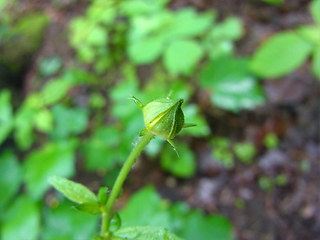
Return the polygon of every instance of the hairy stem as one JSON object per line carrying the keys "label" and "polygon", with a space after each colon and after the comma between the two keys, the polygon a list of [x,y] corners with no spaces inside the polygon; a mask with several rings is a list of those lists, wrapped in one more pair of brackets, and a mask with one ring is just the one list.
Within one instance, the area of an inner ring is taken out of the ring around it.
{"label": "hairy stem", "polygon": [[103,236],[108,236],[109,234],[109,230],[110,222],[112,215],[112,210],[115,202],[120,193],[123,184],[128,174],[136,159],[144,148],[150,141],[154,136],[152,133],[147,132],[140,140],[137,144],[132,150],[130,154],[122,167],[120,172],[115,182],[110,195],[107,202],[105,206],[105,212],[102,217],[102,221],[101,234]]}

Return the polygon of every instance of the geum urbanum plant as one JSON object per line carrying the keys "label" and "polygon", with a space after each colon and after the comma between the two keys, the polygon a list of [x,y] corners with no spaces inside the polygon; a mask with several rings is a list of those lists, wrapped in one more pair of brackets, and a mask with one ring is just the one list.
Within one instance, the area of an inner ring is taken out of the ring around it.
{"label": "geum urbanum plant", "polygon": [[169,97],[155,100],[144,106],[135,96],[130,98],[142,109],[146,128],[140,132],[140,139],[133,149],[122,167],[120,172],[113,186],[109,196],[107,187],[100,188],[99,193],[96,195],[86,187],[80,184],[61,177],[56,176],[50,177],[49,182],[59,191],[63,193],[66,197],[79,204],[74,207],[78,210],[92,214],[101,214],[101,228],[100,233],[93,237],[94,240],[119,240],[124,239],[147,240],[182,240],[164,228],[147,226],[135,227],[121,228],[121,220],[118,213],[113,213],[113,207],[115,202],[121,191],[122,186],[127,176],[137,157],[154,136],[158,136],[168,141],[177,153],[172,140],[183,128],[194,126],[194,124],[186,124],[184,121],[184,115],[181,107],[183,103],[183,99],[173,100]]}

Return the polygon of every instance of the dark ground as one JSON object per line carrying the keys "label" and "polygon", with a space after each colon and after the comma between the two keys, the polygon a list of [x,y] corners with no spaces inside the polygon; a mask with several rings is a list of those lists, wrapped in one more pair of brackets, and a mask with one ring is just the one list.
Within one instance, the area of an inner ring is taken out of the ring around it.
{"label": "dark ground", "polygon": [[[211,128],[213,136],[223,136],[235,141],[247,140],[255,143],[259,151],[253,164],[245,165],[238,162],[232,170],[227,170],[215,162],[205,139],[190,139],[198,160],[198,170],[195,177],[185,180],[175,179],[163,172],[154,161],[141,161],[132,173],[128,181],[123,199],[130,193],[143,186],[148,182],[153,182],[163,196],[173,200],[183,200],[195,207],[199,207],[210,213],[220,213],[225,215],[233,222],[236,239],[243,240],[320,240],[320,139],[320,84],[309,72],[309,64],[307,63],[297,71],[283,78],[263,82],[268,101],[264,106],[253,111],[245,111],[237,115],[206,108],[207,100],[204,93],[197,91],[194,98],[201,106]],[[170,4],[174,8],[189,5],[195,6],[201,10],[212,8],[216,9],[222,19],[227,16],[239,16],[245,23],[245,36],[237,44],[237,55],[251,55],[264,39],[281,30],[293,28],[301,24],[308,24],[312,22],[308,9],[309,0],[288,0],[283,7],[276,7],[262,3],[257,0],[246,1],[234,0],[175,0]],[[82,13],[85,8],[85,0],[74,3],[69,0],[61,1],[62,5],[58,8],[45,4],[46,1],[24,0],[19,11],[27,11],[31,9],[45,10],[53,22],[47,30],[42,49],[38,52],[28,70],[24,75],[23,92],[27,93],[38,86],[34,79],[37,60],[49,55],[59,55],[66,62],[74,57],[74,53],[66,44],[68,21],[73,17]],[[262,190],[258,183],[258,179],[263,176],[273,178],[280,174],[287,176],[287,183],[282,186],[274,186],[270,191]],[[270,151],[263,146],[264,136],[270,131],[276,133],[280,139],[279,147]]]}

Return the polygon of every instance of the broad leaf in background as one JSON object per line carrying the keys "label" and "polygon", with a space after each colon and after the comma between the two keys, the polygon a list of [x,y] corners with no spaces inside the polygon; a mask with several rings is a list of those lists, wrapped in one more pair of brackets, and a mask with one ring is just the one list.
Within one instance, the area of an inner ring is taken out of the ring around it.
{"label": "broad leaf in background", "polygon": [[40,216],[38,208],[34,201],[25,196],[22,195],[14,201],[10,208],[6,211],[2,217],[3,223],[1,231],[2,240],[16,240],[20,239],[27,240],[34,240],[38,239],[38,236],[40,228]]}
{"label": "broad leaf in background", "polygon": [[[229,240],[233,239],[232,234],[232,225],[226,218],[219,215],[204,215],[200,210],[193,210],[183,203],[176,203],[172,205],[167,201],[161,199],[153,187],[149,186],[142,189],[131,197],[125,208],[120,213],[124,229],[129,226],[134,227],[144,225],[155,226],[165,228],[186,240],[193,240],[197,239],[206,240]],[[149,204],[146,204],[141,207],[141,202],[146,202]]]}
{"label": "broad leaf in background", "polygon": [[71,140],[69,141],[65,141],[54,143],[49,143],[42,148],[34,151],[28,155],[25,161],[23,166],[24,174],[24,179],[26,182],[27,191],[32,197],[37,199],[40,198],[49,187],[49,184],[47,180],[48,176],[57,175],[67,177],[73,176],[74,170],[74,150],[76,146],[76,141]]}
{"label": "broad leaf in background", "polygon": [[13,126],[13,120],[12,109],[10,99],[11,99],[11,95],[9,91],[5,90],[4,90],[0,92],[0,145],[6,138],[10,132]]}
{"label": "broad leaf in background", "polygon": [[72,209],[72,203],[65,201],[61,201],[58,206],[51,208],[46,207],[44,210],[44,227],[41,233],[41,239],[46,240],[86,240],[91,239],[98,229],[99,219],[97,216],[88,215],[87,213],[83,213]]}
{"label": "broad leaf in background", "polygon": [[147,226],[144,226],[140,227],[136,227],[122,228],[114,233],[116,237],[112,238],[112,239],[116,240],[120,238],[124,239],[133,240],[183,240],[172,233],[170,233],[167,229],[156,227]]}
{"label": "broad leaf in background", "polygon": [[193,176],[196,170],[196,161],[195,156],[188,146],[185,144],[180,142],[176,142],[178,143],[175,143],[177,151],[179,155],[179,157],[172,147],[168,143],[165,147],[161,154],[161,167],[167,171],[171,173],[177,177],[184,178],[188,178]]}
{"label": "broad leaf in background", "polygon": [[97,198],[93,192],[85,186],[81,184],[75,182],[62,177],[56,176],[51,176],[53,177],[49,177],[49,183],[59,191],[65,195],[68,199],[77,203],[96,202]]}
{"label": "broad leaf in background", "polygon": [[312,68],[313,72],[318,79],[319,81],[320,79],[320,46],[314,51],[313,55],[312,64]]}
{"label": "broad leaf in background", "polygon": [[203,50],[199,44],[195,41],[191,40],[174,40],[168,47],[164,53],[163,61],[166,68],[171,75],[184,74],[189,75],[194,69],[197,64],[203,55]]}
{"label": "broad leaf in background", "polygon": [[320,0],[313,0],[311,4],[310,5],[310,10],[312,15],[315,22],[320,25]]}
{"label": "broad leaf in background", "polygon": [[248,60],[243,58],[235,59],[228,57],[223,57],[211,61],[203,70],[200,75],[200,82],[201,86],[210,90],[211,92],[211,101],[217,106],[228,110],[237,111],[244,109],[252,109],[265,101],[264,95],[262,89],[257,80],[250,72],[249,69]]}
{"label": "broad leaf in background", "polygon": [[253,71],[262,77],[269,78],[276,78],[287,74],[295,70],[306,60],[310,53],[312,49],[312,44],[305,40],[296,33],[288,31],[277,34],[269,39],[261,45],[255,53],[251,62],[251,67]]}
{"label": "broad leaf in background", "polygon": [[2,212],[3,207],[7,204],[9,200],[13,197],[18,190],[21,182],[21,168],[19,164],[18,160],[15,155],[11,152],[10,151],[6,151],[0,155],[0,169],[2,170],[0,176],[0,191],[1,195],[0,202],[0,212]]}

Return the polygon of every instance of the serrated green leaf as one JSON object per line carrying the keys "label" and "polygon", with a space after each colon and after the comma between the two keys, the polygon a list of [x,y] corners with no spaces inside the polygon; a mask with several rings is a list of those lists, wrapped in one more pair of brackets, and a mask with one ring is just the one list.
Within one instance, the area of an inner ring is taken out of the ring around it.
{"label": "serrated green leaf", "polygon": [[320,25],[320,0],[313,0],[310,5],[310,11],[312,15],[315,22]]}
{"label": "serrated green leaf", "polygon": [[318,79],[320,82],[320,46],[314,51],[312,61],[312,70],[315,75]]}
{"label": "serrated green leaf", "polygon": [[0,155],[0,169],[4,170],[0,173],[0,190],[1,194],[0,203],[0,210],[1,212],[3,208],[14,195],[18,190],[21,183],[21,168],[19,164],[18,160],[15,155],[11,152],[10,151],[6,151]]}
{"label": "serrated green leaf", "polygon": [[115,233],[116,238],[111,238],[115,240],[119,238],[137,240],[183,240],[172,233],[171,233],[166,229],[158,227],[144,226],[140,227],[135,227],[123,228],[119,230]]}
{"label": "serrated green leaf", "polygon": [[74,150],[76,145],[76,141],[63,141],[58,143],[50,143],[44,146],[40,149],[36,150],[32,152],[27,156],[23,165],[23,176],[26,183],[27,190],[30,195],[35,198],[40,198],[45,191],[49,188],[49,184],[47,180],[48,176],[57,175],[68,177],[74,174]]}
{"label": "serrated green leaf", "polygon": [[[102,213],[102,211],[98,202],[87,202],[74,206],[75,209],[82,212],[88,213],[94,215],[98,215]],[[81,194],[83,193],[78,193]]]}
{"label": "serrated green leaf", "polygon": [[167,145],[163,151],[161,155],[161,164],[162,168],[168,171],[177,177],[186,178],[193,176],[196,170],[196,162],[195,157],[193,153],[187,145],[182,143],[176,142],[178,143],[175,143],[179,156],[177,156],[176,152],[173,150],[171,146]]}
{"label": "serrated green leaf", "polygon": [[10,103],[11,96],[10,92],[8,90],[4,90],[0,92],[0,145],[6,139],[10,132],[13,126],[13,118],[11,102]]}
{"label": "serrated green leaf", "polygon": [[306,59],[309,55],[312,49],[312,45],[297,34],[293,32],[288,31],[277,34],[269,39],[261,45],[254,55],[251,63],[251,67],[253,71],[262,77],[270,78],[274,78],[282,76],[291,72],[298,68]]}
{"label": "serrated green leaf", "polygon": [[3,222],[1,232],[1,239],[6,240],[14,240],[19,239],[30,240],[34,240],[38,239],[38,236],[40,228],[40,214],[37,206],[35,202],[29,198],[22,195],[14,201],[8,210],[4,213],[3,218]]}
{"label": "serrated green leaf", "polygon": [[49,180],[50,184],[72,201],[82,204],[83,203],[88,203],[97,202],[97,198],[93,192],[83,185],[72,181],[65,178],[56,176],[53,176],[49,178]]}
{"label": "serrated green leaf", "polygon": [[180,74],[184,74],[188,75],[192,72],[199,61],[203,55],[203,50],[199,44],[195,41],[191,40],[177,40],[172,42],[164,52],[163,61],[166,68],[170,74],[175,75]]}

